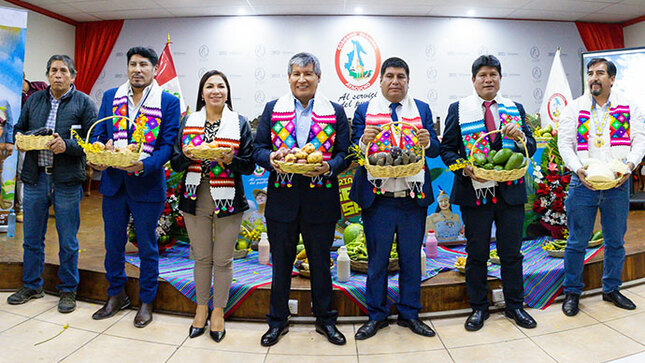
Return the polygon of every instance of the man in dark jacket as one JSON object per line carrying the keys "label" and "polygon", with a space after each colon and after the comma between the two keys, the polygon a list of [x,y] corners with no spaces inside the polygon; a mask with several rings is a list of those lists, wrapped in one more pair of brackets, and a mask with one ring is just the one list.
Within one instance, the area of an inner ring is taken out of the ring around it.
{"label": "man in dark jacket", "polygon": [[[276,344],[282,335],[287,334],[289,313],[288,303],[292,269],[300,234],[303,238],[311,271],[312,309],[316,318],[316,331],[326,336],[332,344],[343,345],[347,340],[335,325],[338,313],[331,306],[332,287],[329,265],[330,255],[329,250],[334,239],[335,225],[341,215],[337,175],[347,167],[346,157],[349,144],[349,127],[347,118],[342,106],[331,102],[317,91],[321,73],[320,63],[316,57],[308,53],[298,53],[290,59],[288,67],[288,80],[292,91],[267,104],[259,122],[253,155],[255,162],[269,171],[268,194],[265,213],[273,267],[273,273],[270,302],[270,311],[267,317],[269,329],[261,338],[261,344],[266,347]],[[279,149],[291,149],[304,146],[310,143],[323,154],[323,163],[313,171],[302,175],[284,173],[276,163],[276,156]]]}
{"label": "man in dark jacket", "polygon": [[[506,309],[505,314],[523,328],[533,328],[538,324],[523,308],[524,295],[522,265],[523,257],[520,251],[522,244],[522,228],[524,220],[524,204],[528,201],[524,178],[512,182],[500,183],[480,179],[474,175],[472,166],[467,166],[463,169],[456,170],[450,203],[460,205],[464,222],[467,241],[466,286],[472,311],[465,324],[466,330],[473,331],[480,330],[489,316],[488,305],[487,263],[489,256],[491,229],[495,221],[497,250],[501,261],[501,271]],[[495,56],[485,55],[476,59],[472,66],[472,81],[476,93],[450,105],[441,146],[441,156],[444,163],[451,168],[461,160],[468,159],[472,152],[488,154],[491,150],[507,148],[517,151],[523,149],[518,145],[526,145],[529,155],[533,155],[536,149],[536,143],[525,121],[525,111],[521,104],[505,98],[498,93],[502,75],[500,62]],[[487,132],[502,131],[489,134],[475,147],[475,141]]]}
{"label": "man in dark jacket", "polygon": [[76,130],[82,138],[96,118],[97,111],[94,102],[85,94],[75,89],[73,83],[76,73],[72,59],[65,55],[54,55],[47,62],[47,74],[50,85],[47,89],[34,93],[25,104],[15,128],[15,134],[53,133],[53,139],[47,143],[48,150],[26,151],[21,177],[24,184],[24,263],[23,287],[15,293],[8,297],[8,304],[22,304],[33,298],[43,297],[43,281],[41,276],[44,268],[44,243],[50,204],[54,206],[59,243],[59,254],[60,264],[58,275],[61,282],[57,287],[60,292],[59,311],[67,314],[76,308],[75,300],[76,290],[79,282],[78,263],[78,255],[79,245],[76,236],[80,223],[80,202],[82,195],[82,182],[86,180],[85,167],[85,155],[82,149],[71,136],[71,130]]}

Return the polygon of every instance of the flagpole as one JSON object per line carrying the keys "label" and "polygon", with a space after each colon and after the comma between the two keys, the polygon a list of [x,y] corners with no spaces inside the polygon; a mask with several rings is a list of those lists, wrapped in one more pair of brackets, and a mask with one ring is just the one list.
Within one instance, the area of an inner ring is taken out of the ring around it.
{"label": "flagpole", "polygon": [[170,35],[171,34],[167,33],[167,44],[170,44],[171,43],[170,39]]}

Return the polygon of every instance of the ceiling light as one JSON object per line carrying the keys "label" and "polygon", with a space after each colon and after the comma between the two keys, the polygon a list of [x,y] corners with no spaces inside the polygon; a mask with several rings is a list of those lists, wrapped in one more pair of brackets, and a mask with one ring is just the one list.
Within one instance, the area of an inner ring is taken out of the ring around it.
{"label": "ceiling light", "polygon": [[362,14],[363,12],[363,8],[359,7],[356,7],[355,9],[355,13],[358,14]]}
{"label": "ceiling light", "polygon": [[242,8],[239,8],[237,12],[238,15],[246,15],[246,9]]}
{"label": "ceiling light", "polygon": [[474,16],[475,14],[475,10],[473,9],[471,9],[467,11],[467,15],[470,16]]}

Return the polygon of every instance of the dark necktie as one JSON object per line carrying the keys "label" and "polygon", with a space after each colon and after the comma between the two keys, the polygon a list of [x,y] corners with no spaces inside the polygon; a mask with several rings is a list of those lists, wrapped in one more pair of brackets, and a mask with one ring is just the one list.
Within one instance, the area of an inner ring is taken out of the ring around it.
{"label": "dark necktie", "polygon": [[398,117],[396,113],[396,108],[402,104],[398,103],[392,103],[390,104],[391,112],[391,118],[393,122],[394,122],[398,121]]}
{"label": "dark necktie", "polygon": [[[490,132],[496,130],[497,128],[495,124],[494,117],[490,107],[492,107],[490,106],[496,102],[494,101],[484,101],[483,104],[485,108],[484,122],[488,132]],[[498,134],[494,133],[489,135],[489,136],[491,143],[495,141],[497,135]]]}

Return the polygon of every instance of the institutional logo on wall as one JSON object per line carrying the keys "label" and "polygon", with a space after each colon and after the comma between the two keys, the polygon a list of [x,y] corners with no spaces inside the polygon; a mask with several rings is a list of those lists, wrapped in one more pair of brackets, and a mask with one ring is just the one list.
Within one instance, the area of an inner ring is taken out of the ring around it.
{"label": "institutional logo on wall", "polygon": [[344,36],[338,44],[335,55],[335,67],[339,78],[344,85],[348,88],[355,91],[362,91],[367,89],[373,85],[378,77],[381,60],[381,55],[378,46],[374,40],[369,34],[359,31],[355,31]]}
{"label": "institutional logo on wall", "polygon": [[559,93],[555,93],[549,98],[547,106],[548,110],[548,114],[551,121],[559,120],[560,116],[564,110],[568,103],[566,97]]}

